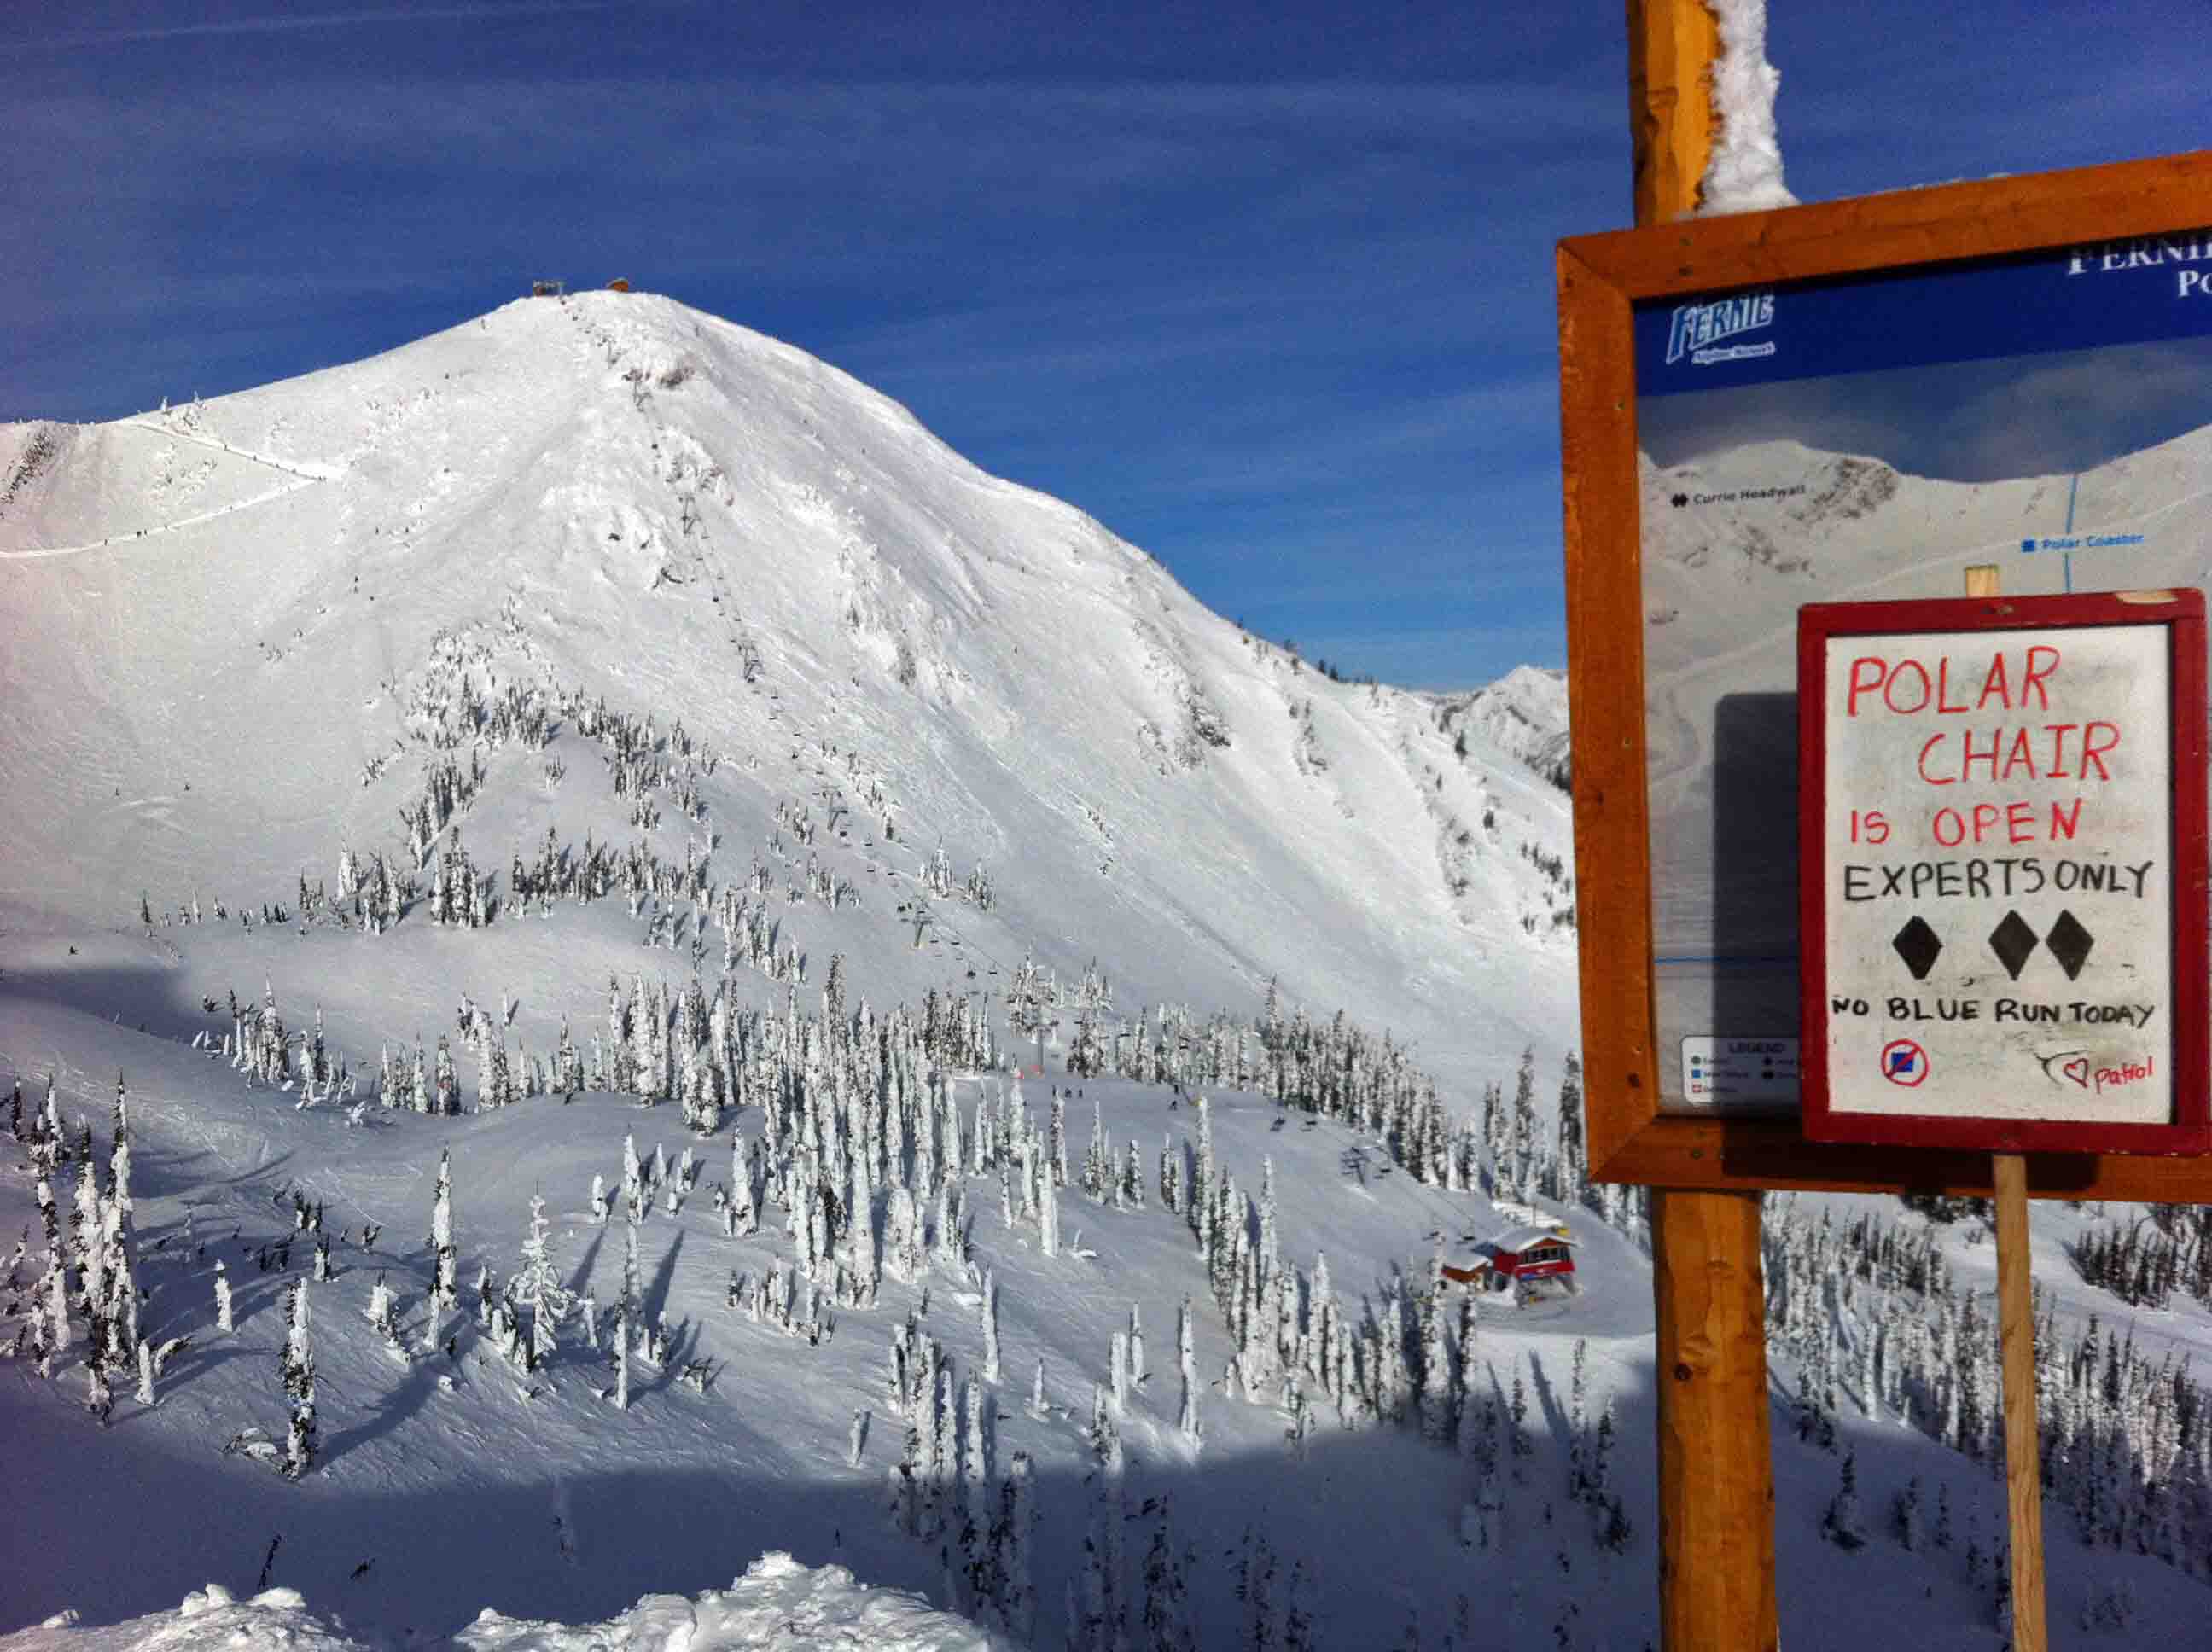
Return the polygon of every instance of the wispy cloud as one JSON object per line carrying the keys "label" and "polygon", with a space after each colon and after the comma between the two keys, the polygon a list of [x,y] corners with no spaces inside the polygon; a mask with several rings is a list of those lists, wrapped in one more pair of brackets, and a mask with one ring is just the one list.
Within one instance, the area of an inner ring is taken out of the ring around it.
{"label": "wispy cloud", "polygon": [[140,42],[154,42],[191,38],[296,33],[360,27],[384,27],[439,21],[506,21],[532,15],[596,12],[608,9],[611,0],[525,0],[521,4],[430,5],[318,13],[298,10],[242,18],[200,20],[185,22],[75,31],[48,35],[0,39],[0,55],[63,51]]}

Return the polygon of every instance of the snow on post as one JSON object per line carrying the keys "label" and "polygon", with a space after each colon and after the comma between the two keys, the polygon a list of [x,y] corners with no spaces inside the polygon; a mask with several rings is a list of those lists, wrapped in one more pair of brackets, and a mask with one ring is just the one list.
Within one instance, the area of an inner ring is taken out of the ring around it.
{"label": "snow on post", "polygon": [[1712,69],[1713,101],[1717,128],[1700,190],[1699,216],[1719,216],[1778,209],[1798,203],[1784,185],[1773,111],[1780,77],[1765,56],[1766,0],[1705,0],[1717,21],[1722,52]]}

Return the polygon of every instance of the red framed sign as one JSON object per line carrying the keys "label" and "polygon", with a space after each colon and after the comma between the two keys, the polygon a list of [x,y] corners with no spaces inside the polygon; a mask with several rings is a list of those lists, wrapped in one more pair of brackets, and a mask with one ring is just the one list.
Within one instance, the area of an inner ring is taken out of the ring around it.
{"label": "red framed sign", "polygon": [[1823,604],[1800,609],[1797,635],[1803,1127],[1812,1140],[2025,1152],[2202,1153],[2212,1149],[2207,1085],[2206,627],[2203,592],[2192,589],[2085,595]]}

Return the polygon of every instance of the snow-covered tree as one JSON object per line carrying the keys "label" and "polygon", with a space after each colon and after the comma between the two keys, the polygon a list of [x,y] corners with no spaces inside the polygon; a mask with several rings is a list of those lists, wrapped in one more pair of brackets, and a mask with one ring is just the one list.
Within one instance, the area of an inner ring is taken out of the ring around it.
{"label": "snow-covered tree", "polygon": [[983,1354],[983,1376],[986,1381],[994,1383],[1000,1379],[1000,1349],[999,1330],[997,1297],[994,1272],[986,1268],[981,1288],[981,1314]]}
{"label": "snow-covered tree", "polygon": [[646,1212],[646,1195],[642,1166],[636,1151],[633,1134],[625,1133],[622,1168],[622,1197],[628,1220],[633,1224],[641,1219]]}
{"label": "snow-covered tree", "polygon": [[1182,1393],[1177,1429],[1187,1443],[1194,1448],[1201,1442],[1202,1429],[1198,1410],[1198,1379],[1194,1359],[1192,1300],[1187,1296],[1182,1299],[1177,1325],[1177,1353]]}
{"label": "snow-covered tree", "polygon": [[459,1113],[459,1091],[448,1038],[441,1032],[436,1048],[433,1103],[431,1111],[439,1115],[453,1115]]}
{"label": "snow-covered tree", "polygon": [[1824,1510],[1820,1523],[1821,1534],[1827,1540],[1845,1550],[1856,1550],[1865,1544],[1866,1536],[1861,1522],[1857,1500],[1855,1452],[1846,1451],[1840,1466],[1838,1490]]}
{"label": "snow-covered tree", "polygon": [[758,1231],[759,1223],[750,1144],[741,1132],[733,1131],[730,1199],[730,1231],[732,1236],[748,1236]]}
{"label": "snow-covered tree", "polygon": [[439,1345],[442,1315],[458,1309],[458,1252],[454,1242],[449,1150],[442,1149],[434,1193],[429,1242],[433,1266],[433,1285],[428,1297],[423,1351],[434,1351]]}
{"label": "snow-covered tree", "polygon": [[289,1291],[287,1336],[281,1364],[283,1381],[290,1406],[290,1418],[283,1469],[288,1478],[297,1480],[311,1468],[316,1451],[315,1370],[311,1341],[307,1285],[295,1280]]}
{"label": "snow-covered tree", "polygon": [[573,1309],[573,1297],[564,1286],[550,1258],[547,1242],[550,1224],[544,1214],[544,1200],[533,1191],[531,1204],[530,1230],[522,1248],[522,1265],[509,1284],[509,1296],[528,1316],[527,1336],[519,1341],[526,1370],[534,1370],[556,1350],[558,1327]]}
{"label": "snow-covered tree", "polygon": [[1026,1452],[1016,1451],[1000,1487],[1000,1515],[994,1528],[994,1568],[1000,1588],[1000,1615],[1006,1631],[1023,1644],[1032,1644],[1036,1629],[1036,1596],[1031,1563],[1031,1529],[1035,1522],[1034,1492],[1030,1459]]}
{"label": "snow-covered tree", "polygon": [[617,1306],[614,1360],[617,1379],[614,1400],[618,1409],[626,1411],[629,1399],[629,1365],[632,1341],[636,1331],[640,1304],[640,1268],[638,1251],[638,1219],[634,1212],[626,1222],[624,1258],[621,1295]]}
{"label": "snow-covered tree", "polygon": [[1142,1597],[1139,1610],[1138,1644],[1144,1652],[1197,1652],[1198,1646],[1188,1593],[1187,1556],[1176,1552],[1167,1497],[1158,1498],[1158,1519],[1140,1570]]}
{"label": "snow-covered tree", "polygon": [[1420,1388],[1420,1406],[1424,1436],[1434,1443],[1448,1443],[1454,1438],[1453,1388],[1446,1342],[1443,1234],[1435,1239],[1428,1285],[1419,1309],[1422,1365]]}
{"label": "snow-covered tree", "polygon": [[1106,1385],[1094,1383],[1091,1424],[1086,1439],[1098,1462],[1109,1479],[1118,1479],[1123,1470],[1124,1456],[1121,1436],[1116,1414],[1109,1400]]}
{"label": "snow-covered tree", "polygon": [[113,1102],[112,1140],[110,1157],[109,1196],[126,1227],[134,1208],[131,1190],[131,1133],[128,1123],[126,1095],[123,1073],[119,1072]]}

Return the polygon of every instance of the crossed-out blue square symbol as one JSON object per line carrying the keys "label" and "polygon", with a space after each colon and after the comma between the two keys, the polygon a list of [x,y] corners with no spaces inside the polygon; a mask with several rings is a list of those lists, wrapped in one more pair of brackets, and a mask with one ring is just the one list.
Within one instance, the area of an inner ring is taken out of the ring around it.
{"label": "crossed-out blue square symbol", "polygon": [[1894,1074],[1908,1074],[1915,1069],[1917,1057],[1916,1053],[1910,1050],[1894,1050],[1890,1053],[1888,1072]]}

